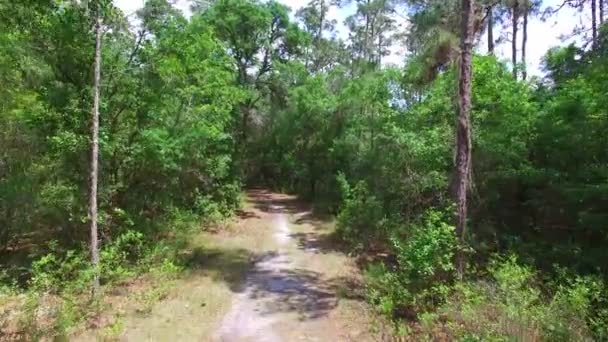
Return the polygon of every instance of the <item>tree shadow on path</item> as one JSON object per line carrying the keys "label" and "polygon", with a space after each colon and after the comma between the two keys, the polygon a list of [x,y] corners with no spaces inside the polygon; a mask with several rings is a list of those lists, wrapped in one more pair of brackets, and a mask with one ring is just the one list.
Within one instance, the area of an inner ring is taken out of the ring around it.
{"label": "tree shadow on path", "polygon": [[[241,295],[255,307],[255,311],[261,316],[295,314],[300,321],[312,320],[328,316],[338,305],[341,298],[360,299],[357,289],[361,284],[355,284],[351,278],[345,277],[329,278],[318,272],[294,266],[288,254],[274,251],[255,253],[244,248],[226,249],[197,247],[184,260],[188,269],[209,276],[215,281],[225,282],[233,292]],[[317,254],[322,254],[339,251],[337,242],[330,233],[323,232],[324,228],[319,228],[319,219],[310,211],[310,206],[293,196],[273,193],[263,190],[249,190],[249,203],[253,205],[250,212],[242,212],[242,219],[258,219],[265,214],[281,213],[294,216],[294,224],[308,224],[316,228],[315,232],[289,234],[299,249]]]}
{"label": "tree shadow on path", "polygon": [[349,278],[339,278],[325,279],[321,273],[299,268],[289,268],[290,262],[283,253],[271,252],[254,254],[245,249],[212,249],[195,248],[185,260],[186,268],[193,272],[209,276],[215,281],[225,282],[234,293],[244,293],[248,298],[259,302],[259,314],[264,315],[270,315],[284,313],[296,313],[301,321],[320,318],[326,316],[337,307],[339,299],[347,297],[354,285],[349,282]]}

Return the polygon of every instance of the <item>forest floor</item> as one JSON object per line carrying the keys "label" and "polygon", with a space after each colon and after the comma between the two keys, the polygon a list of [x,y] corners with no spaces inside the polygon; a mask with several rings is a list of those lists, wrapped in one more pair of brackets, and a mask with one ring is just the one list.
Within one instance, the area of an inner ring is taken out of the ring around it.
{"label": "forest floor", "polygon": [[[111,339],[129,341],[369,341],[377,340],[371,332],[372,322],[371,311],[363,300],[360,274],[353,259],[343,253],[333,239],[333,222],[314,215],[308,206],[294,197],[262,190],[250,190],[245,205],[231,226],[214,233],[202,232],[190,241],[188,272],[171,283],[169,289],[145,311],[123,309],[119,322],[113,324],[115,330]],[[90,331],[73,339],[82,341],[108,339],[108,330],[101,332]],[[128,308],[129,299],[124,297],[116,303]]]}

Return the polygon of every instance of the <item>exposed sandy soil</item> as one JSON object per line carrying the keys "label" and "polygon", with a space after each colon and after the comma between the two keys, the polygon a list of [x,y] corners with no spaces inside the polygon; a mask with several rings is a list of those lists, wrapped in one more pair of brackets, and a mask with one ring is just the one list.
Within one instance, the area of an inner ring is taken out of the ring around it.
{"label": "exposed sandy soil", "polygon": [[[246,206],[230,229],[213,234],[203,233],[192,241],[191,272],[176,281],[165,298],[153,306],[149,313],[141,314],[126,312],[122,318],[122,332],[114,338],[124,341],[215,341],[220,342],[243,341],[377,341],[370,332],[371,324],[370,310],[361,299],[360,276],[353,260],[340,251],[331,234],[333,227],[331,222],[317,218],[307,206],[291,196],[260,190],[248,191]],[[83,336],[80,340],[92,340]]]}

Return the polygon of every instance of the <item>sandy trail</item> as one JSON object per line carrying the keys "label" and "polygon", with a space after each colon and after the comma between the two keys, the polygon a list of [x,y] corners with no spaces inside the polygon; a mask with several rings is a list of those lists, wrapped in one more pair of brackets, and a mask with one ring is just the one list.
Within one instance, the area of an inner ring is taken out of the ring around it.
{"label": "sandy trail", "polygon": [[[244,285],[245,291],[235,296],[230,311],[226,314],[218,331],[213,338],[218,341],[244,341],[277,342],[282,340],[275,331],[275,326],[279,321],[278,317],[269,314],[274,298],[258,298],[255,293],[256,289],[261,286],[265,290],[271,293],[283,291],[289,289],[295,290],[297,285],[290,281],[282,274],[293,267],[288,255],[281,247],[278,253],[270,253],[254,263],[254,268],[248,275]],[[286,215],[279,212],[272,221],[274,230],[273,237],[277,246],[283,246],[289,243],[291,233]],[[272,210],[281,210],[282,206],[272,206]]]}
{"label": "sandy trail", "polygon": [[91,331],[74,338],[75,341],[119,340],[124,341],[202,341],[226,342],[335,341],[377,341],[370,333],[370,310],[361,298],[360,275],[353,259],[342,253],[332,236],[333,226],[331,220],[321,219],[312,213],[309,206],[292,196],[261,190],[251,190],[248,194],[244,208],[237,213],[237,218],[231,228],[217,232],[202,232],[191,239],[189,248],[185,252],[187,272],[171,284],[171,288],[161,300],[153,305],[149,311],[141,313],[142,301],[133,296],[115,298],[116,311],[121,313],[116,320],[122,328],[118,334],[108,339],[108,330]]}
{"label": "sandy trail", "polygon": [[368,340],[361,328],[346,331],[343,318],[339,316],[339,299],[336,292],[340,286],[340,273],[354,265],[346,265],[350,260],[334,251],[322,253],[319,247],[319,228],[312,218],[312,213],[292,198],[277,194],[253,192],[249,194],[257,205],[257,209],[268,213],[264,218],[268,223],[275,248],[259,256],[256,260],[244,283],[243,291],[234,297],[231,308],[222,320],[220,325],[213,337],[214,341],[228,342],[237,341],[265,341],[269,342],[290,341],[356,341]]}

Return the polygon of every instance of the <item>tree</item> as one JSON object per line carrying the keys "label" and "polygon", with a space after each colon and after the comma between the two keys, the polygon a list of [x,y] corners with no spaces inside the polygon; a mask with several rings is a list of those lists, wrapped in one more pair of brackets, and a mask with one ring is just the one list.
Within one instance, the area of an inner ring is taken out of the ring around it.
{"label": "tree", "polygon": [[95,49],[94,68],[93,93],[93,105],[91,115],[91,138],[90,172],[89,208],[90,232],[90,242],[91,258],[94,271],[92,292],[95,297],[99,290],[99,275],[100,271],[99,258],[98,235],[98,214],[97,199],[98,177],[99,143],[99,113],[100,91],[101,55],[102,33],[102,18],[101,9],[99,5],[96,9],[95,28]]}
{"label": "tree", "polygon": [[309,35],[310,39],[305,39],[300,43],[305,52],[304,63],[311,73],[316,73],[321,71],[325,71],[339,63],[344,52],[344,43],[340,40],[335,38],[335,27],[336,21],[327,19],[331,4],[326,0],[312,0],[305,6],[297,11],[296,17],[303,26],[303,31]]}
{"label": "tree", "polygon": [[335,20],[328,20],[327,18],[330,7],[330,3],[326,0],[311,0],[308,4],[297,11],[296,17],[300,19],[304,26],[304,30],[310,34],[314,42],[317,42],[323,38],[323,32],[326,31],[333,32],[335,25]]}
{"label": "tree", "polygon": [[[589,27],[583,23],[574,27],[571,34],[572,37],[582,35],[582,39],[586,41],[586,43],[591,45],[592,49],[596,49],[599,42],[602,31],[600,28],[603,22],[605,5],[603,0],[563,0],[557,8],[548,7],[545,11],[544,16],[555,14],[567,6],[582,12],[587,11],[587,6],[589,6],[591,19],[591,27]],[[591,33],[591,37],[588,36],[589,32]],[[598,16],[598,10],[599,12],[599,19]]]}
{"label": "tree", "polygon": [[[351,52],[357,68],[364,72],[369,68],[380,68],[382,57],[389,54],[389,49],[396,35],[396,26],[394,21],[391,16],[394,11],[395,3],[390,0],[356,0],[357,8],[355,13],[347,18],[345,22],[349,29],[349,36]],[[349,0],[341,4],[344,5],[350,4]]]}
{"label": "tree", "polygon": [[511,7],[511,0],[480,0],[477,5],[483,10],[475,11],[480,13],[484,16],[479,19],[483,24],[479,30],[479,34],[485,31],[487,39],[488,50],[488,54],[493,55],[496,44],[504,40],[504,32],[496,30],[496,24],[503,24],[509,17],[512,13]]}
{"label": "tree", "polygon": [[513,76],[515,78],[517,78],[517,41],[519,18],[520,14],[519,1],[521,0],[512,0],[511,9],[512,28],[511,47],[512,56]]}
{"label": "tree", "polygon": [[526,55],[528,36],[528,25],[529,7],[529,3],[526,1],[523,7],[523,13],[522,36],[521,57],[522,71],[522,79],[526,81],[527,75]]}
{"label": "tree", "polygon": [[523,19],[522,28],[521,58],[522,77],[523,81],[527,79],[527,53],[528,33],[528,29],[529,17],[533,15],[537,15],[540,11],[542,1],[538,0],[521,0],[521,6]]}
{"label": "tree", "polygon": [[204,13],[206,19],[213,29],[217,37],[228,45],[228,51],[232,55],[237,74],[237,82],[247,94],[240,106],[240,145],[244,145],[247,140],[250,122],[257,104],[262,100],[268,91],[268,78],[276,64],[284,62],[291,57],[301,53],[299,43],[303,38],[300,30],[294,24],[289,21],[289,8],[274,1],[263,3],[253,0],[220,0]]}
{"label": "tree", "polygon": [[591,0],[592,31],[592,47],[595,49],[597,47],[598,39],[597,18],[597,5],[596,0]]}
{"label": "tree", "polygon": [[536,14],[540,11],[540,7],[541,1],[537,0],[519,0],[522,1],[520,6],[523,18],[522,29],[521,57],[522,79],[525,80],[527,79],[527,53],[528,31],[528,27],[529,17]]}
{"label": "tree", "polygon": [[492,55],[494,54],[495,43],[494,38],[493,30],[494,22],[494,4],[489,4],[486,9],[487,13],[487,35],[488,53]]}
{"label": "tree", "polygon": [[459,1],[416,1],[412,0],[410,6],[410,13],[409,17],[410,25],[406,38],[408,50],[413,51],[411,58],[416,63],[410,63],[405,67],[417,66],[415,71],[410,73],[415,74],[416,83],[427,84],[434,80],[438,73],[447,68],[458,57],[459,45]]}
{"label": "tree", "polygon": [[466,241],[467,209],[467,201],[469,185],[470,170],[472,162],[471,157],[471,132],[470,121],[472,78],[472,55],[474,30],[475,0],[462,0],[461,43],[458,83],[458,114],[456,132],[456,159],[455,196],[457,208],[456,217],[456,232],[458,236],[460,244],[456,259],[456,268],[460,277],[464,277],[465,263],[464,249]]}

